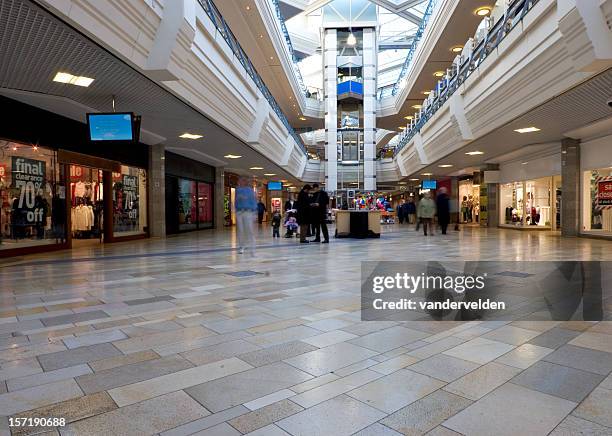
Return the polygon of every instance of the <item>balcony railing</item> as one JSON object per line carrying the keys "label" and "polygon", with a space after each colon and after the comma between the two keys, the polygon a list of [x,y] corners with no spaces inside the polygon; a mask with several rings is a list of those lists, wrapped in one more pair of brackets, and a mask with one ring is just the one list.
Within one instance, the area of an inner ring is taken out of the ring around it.
{"label": "balcony railing", "polygon": [[391,86],[380,88],[378,92],[378,98],[379,100],[386,97],[395,96],[404,83],[413,59],[415,52],[424,33],[429,20],[433,12],[436,0],[429,0],[420,24],[414,36],[401,70],[396,82]]}
{"label": "balcony railing", "polygon": [[215,26],[217,30],[231,49],[234,55],[245,69],[247,73],[255,83],[258,88],[266,98],[272,108],[304,154],[307,155],[307,150],[299,135],[294,130],[277,102],[259,74],[231,31],[229,27],[217,8],[211,0],[198,0],[200,4]]}
{"label": "balcony railing", "polygon": [[526,14],[539,0],[515,0],[507,9],[503,16],[493,25],[489,29],[485,29],[485,34],[474,43],[471,38],[468,43],[474,46],[468,48],[469,54],[465,56],[459,56],[447,73],[437,84],[435,88],[424,102],[422,109],[415,115],[415,119],[409,124],[407,129],[402,133],[394,154],[396,156],[399,152],[444,104],[490,54],[498,47],[501,42],[523,19]]}

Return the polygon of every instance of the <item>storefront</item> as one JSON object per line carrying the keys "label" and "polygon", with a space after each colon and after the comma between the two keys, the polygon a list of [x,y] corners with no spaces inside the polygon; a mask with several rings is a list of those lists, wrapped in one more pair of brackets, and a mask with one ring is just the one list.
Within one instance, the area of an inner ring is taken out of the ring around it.
{"label": "storefront", "polygon": [[236,224],[235,207],[235,193],[238,182],[239,176],[233,173],[226,172],[224,175],[224,226],[231,226]]}
{"label": "storefront", "polygon": [[194,230],[209,229],[214,227],[214,186],[215,168],[206,164],[183,157],[166,151],[165,158],[166,173],[165,177],[166,215],[166,234],[173,234]]}
{"label": "storefront", "polygon": [[612,135],[583,143],[581,147],[581,165],[582,169],[581,192],[582,213],[581,220],[582,233],[586,235],[612,237]]}
{"label": "storefront", "polygon": [[480,209],[480,183],[475,183],[474,178],[470,177],[471,178],[463,179],[458,181],[458,200],[459,222],[468,224],[473,223],[479,223]]}
{"label": "storefront", "polygon": [[499,186],[499,223],[500,227],[512,228],[526,230],[560,230],[561,218],[561,193],[560,156],[559,152],[520,162],[514,162],[500,165],[502,183]]}
{"label": "storefront", "polygon": [[0,103],[6,110],[6,122],[0,126],[0,210],[0,258],[31,253],[70,248],[80,245],[122,241],[148,237],[147,183],[148,146],[137,142],[128,147],[111,144],[98,145],[89,142],[86,125],[1,96]]}

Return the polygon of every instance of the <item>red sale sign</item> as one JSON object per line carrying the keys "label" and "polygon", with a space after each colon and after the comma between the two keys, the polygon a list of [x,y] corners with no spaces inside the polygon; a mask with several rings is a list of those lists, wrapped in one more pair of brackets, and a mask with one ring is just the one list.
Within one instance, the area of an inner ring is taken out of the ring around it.
{"label": "red sale sign", "polygon": [[601,180],[597,182],[597,206],[612,206],[612,180]]}

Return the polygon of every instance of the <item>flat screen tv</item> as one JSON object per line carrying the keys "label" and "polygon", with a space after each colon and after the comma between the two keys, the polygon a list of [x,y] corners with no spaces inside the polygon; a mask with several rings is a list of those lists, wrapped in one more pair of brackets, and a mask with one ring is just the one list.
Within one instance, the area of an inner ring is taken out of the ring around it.
{"label": "flat screen tv", "polygon": [[436,180],[423,180],[422,185],[422,189],[436,190],[437,188],[437,184]]}
{"label": "flat screen tv", "polygon": [[135,141],[134,117],[133,113],[126,112],[124,113],[93,113],[87,114],[88,127],[91,141],[101,142],[104,141]]}
{"label": "flat screen tv", "polygon": [[268,190],[273,191],[278,191],[282,190],[282,182],[278,181],[270,181],[272,182],[268,182]]}

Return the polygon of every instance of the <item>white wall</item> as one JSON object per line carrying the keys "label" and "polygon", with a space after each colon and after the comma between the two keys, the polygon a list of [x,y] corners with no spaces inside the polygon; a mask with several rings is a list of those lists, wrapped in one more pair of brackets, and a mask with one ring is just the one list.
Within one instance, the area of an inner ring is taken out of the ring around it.
{"label": "white wall", "polygon": [[[506,183],[518,181],[524,181],[553,176],[561,174],[561,152],[547,156],[541,157],[531,160],[527,159],[520,161],[516,161],[500,164],[500,183]],[[522,162],[528,162],[525,164]]]}
{"label": "white wall", "polygon": [[612,167],[612,135],[603,137],[583,142],[581,145],[581,167],[582,171],[597,169],[608,167]]}

